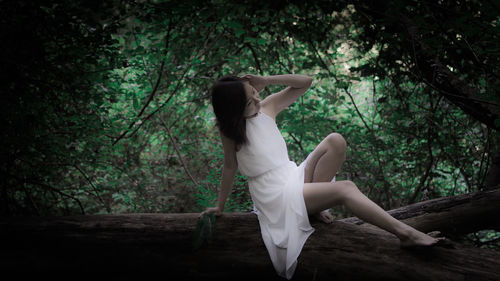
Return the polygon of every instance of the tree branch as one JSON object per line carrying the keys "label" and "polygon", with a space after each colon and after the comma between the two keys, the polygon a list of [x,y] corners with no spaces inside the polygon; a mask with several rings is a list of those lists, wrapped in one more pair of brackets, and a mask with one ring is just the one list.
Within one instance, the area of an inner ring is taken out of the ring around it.
{"label": "tree branch", "polygon": [[[199,185],[190,172],[181,155],[174,138],[173,135],[172,135],[169,127],[165,122],[160,113],[159,117],[161,122],[167,131],[167,133],[170,139],[178,157],[186,173],[194,184],[197,186]],[[192,187],[191,190],[192,192],[195,191]]]}

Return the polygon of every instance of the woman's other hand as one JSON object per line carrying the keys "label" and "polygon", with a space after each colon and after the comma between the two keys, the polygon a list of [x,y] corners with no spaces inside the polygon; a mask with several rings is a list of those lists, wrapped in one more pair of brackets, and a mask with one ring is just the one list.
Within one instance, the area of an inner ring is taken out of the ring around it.
{"label": "woman's other hand", "polygon": [[247,74],[240,77],[246,81],[249,81],[250,85],[254,87],[258,92],[262,91],[268,84],[266,78],[263,76],[248,74]]}
{"label": "woman's other hand", "polygon": [[221,216],[222,214],[222,210],[218,207],[211,207],[209,208],[208,208],[204,211],[201,213],[199,217],[202,217],[205,213],[210,214],[212,213],[216,215],[214,216]]}

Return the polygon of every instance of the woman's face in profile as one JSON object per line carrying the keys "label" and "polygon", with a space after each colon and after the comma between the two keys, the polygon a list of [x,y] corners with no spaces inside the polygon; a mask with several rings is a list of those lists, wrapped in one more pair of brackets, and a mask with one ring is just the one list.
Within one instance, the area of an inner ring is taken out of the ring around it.
{"label": "woman's face in profile", "polygon": [[245,110],[244,114],[245,118],[250,118],[257,114],[260,110],[260,99],[259,94],[256,89],[252,86],[250,84],[247,80],[243,82],[244,85],[246,97],[246,103]]}

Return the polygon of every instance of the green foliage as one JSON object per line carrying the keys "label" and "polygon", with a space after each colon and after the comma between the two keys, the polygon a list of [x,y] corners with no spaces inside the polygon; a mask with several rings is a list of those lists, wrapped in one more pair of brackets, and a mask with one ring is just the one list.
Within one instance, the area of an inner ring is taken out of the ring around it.
{"label": "green foliage", "polygon": [[[462,7],[406,1],[393,5],[374,7],[340,1],[316,1],[296,4],[213,1],[172,1],[134,2],[109,1],[99,4],[82,1],[57,1],[49,5],[5,1],[0,4],[1,22],[6,28],[1,38],[6,50],[2,55],[5,77],[2,118],[6,132],[2,139],[2,175],[1,212],[7,215],[150,212],[199,212],[217,202],[223,164],[223,152],[207,92],[212,82],[221,75],[252,73],[263,75],[290,73],[308,74],[314,78],[313,86],[295,103],[277,117],[277,123],[287,143],[291,161],[299,163],[331,132],[340,132],[348,142],[347,159],[337,179],[352,179],[371,198],[387,209],[426,199],[480,190],[484,187],[492,155],[498,148],[498,101],[498,43],[498,16],[485,4],[471,3]],[[437,87],[424,73],[435,73],[431,66],[415,60],[415,49],[422,42],[460,79],[473,89],[475,96],[458,101]],[[246,178],[238,173],[224,211],[251,211],[252,205]],[[406,15],[417,24],[423,41],[415,45],[400,19],[390,15]],[[271,85],[263,93],[262,98],[283,88]],[[350,215],[339,209],[338,217]],[[487,101],[489,105],[477,104],[477,100]]]}
{"label": "green foliage", "polygon": [[215,234],[215,225],[216,219],[214,214],[203,214],[198,220],[195,230],[193,234],[192,250],[195,251],[201,248],[204,244],[209,243],[213,238]]}
{"label": "green foliage", "polygon": [[471,233],[465,236],[466,243],[474,246],[482,248],[499,249],[500,247],[500,232],[493,230],[482,230],[482,231]]}

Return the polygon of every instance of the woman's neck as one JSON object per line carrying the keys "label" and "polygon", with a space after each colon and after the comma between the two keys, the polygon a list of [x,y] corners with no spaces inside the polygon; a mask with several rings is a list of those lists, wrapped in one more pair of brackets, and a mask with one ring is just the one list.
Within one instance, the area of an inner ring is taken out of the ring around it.
{"label": "woman's neck", "polygon": [[256,112],[255,114],[245,117],[245,119],[248,119],[253,118],[257,116],[259,112]]}

